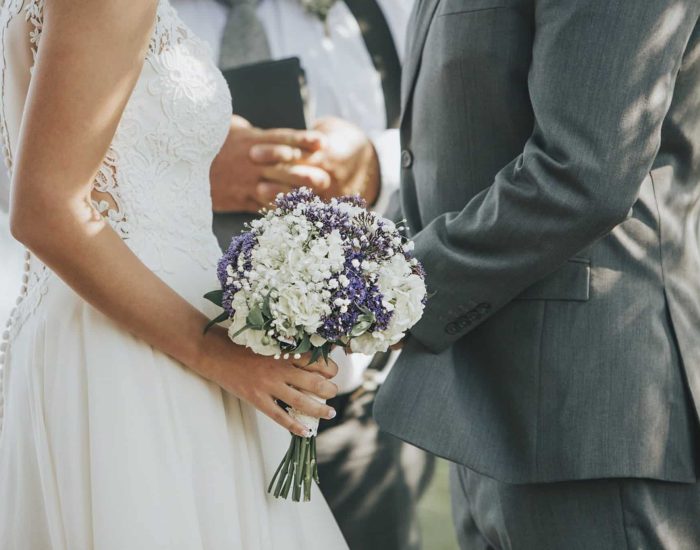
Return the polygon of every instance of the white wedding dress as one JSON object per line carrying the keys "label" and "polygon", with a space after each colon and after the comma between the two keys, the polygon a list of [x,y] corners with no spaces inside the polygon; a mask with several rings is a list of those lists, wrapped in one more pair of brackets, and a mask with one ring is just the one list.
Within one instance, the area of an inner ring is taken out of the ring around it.
{"label": "white wedding dress", "polygon": [[[267,495],[266,486],[289,441],[289,434],[253,409],[121,329],[81,299],[37,259],[28,255],[22,292],[2,342],[4,415],[0,415],[0,549],[5,550],[189,550],[338,549],[347,547],[321,494],[315,489],[310,505],[279,501]],[[166,0],[161,0],[146,62],[95,183],[94,202],[123,240],[149,267],[190,302],[208,312],[202,294],[216,287],[215,265],[220,254],[211,227],[208,169],[228,133],[232,102],[225,82],[200,41],[187,29]],[[40,44],[44,0],[0,0],[0,133],[9,167],[12,163],[33,61]]]}

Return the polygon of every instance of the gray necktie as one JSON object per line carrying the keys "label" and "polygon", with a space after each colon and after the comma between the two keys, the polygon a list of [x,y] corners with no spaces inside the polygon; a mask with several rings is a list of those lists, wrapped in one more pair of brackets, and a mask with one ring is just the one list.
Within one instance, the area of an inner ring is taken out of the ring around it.
{"label": "gray necktie", "polygon": [[231,8],[222,41],[219,64],[222,70],[271,59],[270,49],[265,30],[257,15],[256,9],[259,0],[219,0],[224,4],[229,5]]}

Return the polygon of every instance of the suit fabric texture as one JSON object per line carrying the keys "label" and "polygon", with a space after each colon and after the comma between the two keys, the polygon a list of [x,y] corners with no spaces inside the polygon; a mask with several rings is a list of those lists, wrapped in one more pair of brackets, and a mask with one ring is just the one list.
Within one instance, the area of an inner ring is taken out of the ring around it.
{"label": "suit fabric texture", "polygon": [[517,484],[601,478],[642,478],[689,483],[697,481],[697,419],[700,395],[700,2],[685,0],[421,0],[413,12],[403,86],[401,203],[433,293],[397,364],[379,394],[374,413],[384,430],[501,482]]}

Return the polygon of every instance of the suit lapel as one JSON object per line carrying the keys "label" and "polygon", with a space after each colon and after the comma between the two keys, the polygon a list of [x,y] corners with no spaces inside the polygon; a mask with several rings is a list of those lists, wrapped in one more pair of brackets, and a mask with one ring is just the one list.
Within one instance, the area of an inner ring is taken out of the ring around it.
{"label": "suit lapel", "polygon": [[403,119],[410,103],[420,67],[422,54],[425,44],[430,26],[440,0],[418,0],[411,16],[411,20],[408,28],[409,36],[407,51],[408,54],[403,72],[402,83],[402,113],[401,118]]}

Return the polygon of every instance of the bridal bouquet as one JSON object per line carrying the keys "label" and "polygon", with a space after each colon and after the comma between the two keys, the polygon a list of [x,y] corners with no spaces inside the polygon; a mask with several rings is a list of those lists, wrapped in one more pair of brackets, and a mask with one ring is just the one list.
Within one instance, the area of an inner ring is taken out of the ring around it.
{"label": "bridal bouquet", "polygon": [[[401,234],[403,229],[367,210],[359,197],[345,197],[324,202],[308,189],[302,188],[276,198],[273,210],[263,210],[261,219],[253,221],[247,231],[235,237],[219,264],[218,277],[222,288],[205,296],[225,310],[211,324],[230,320],[229,335],[233,341],[263,355],[298,359],[307,353],[312,363],[328,356],[333,347],[368,354],[385,351],[401,340],[422,315],[426,296],[423,267],[411,254],[414,245]],[[312,435],[308,438],[293,435],[289,449],[273,477],[269,490],[277,497],[287,498],[291,488],[293,501],[309,500],[312,480],[318,482],[315,439],[319,421],[288,408],[289,413],[309,429]]]}

